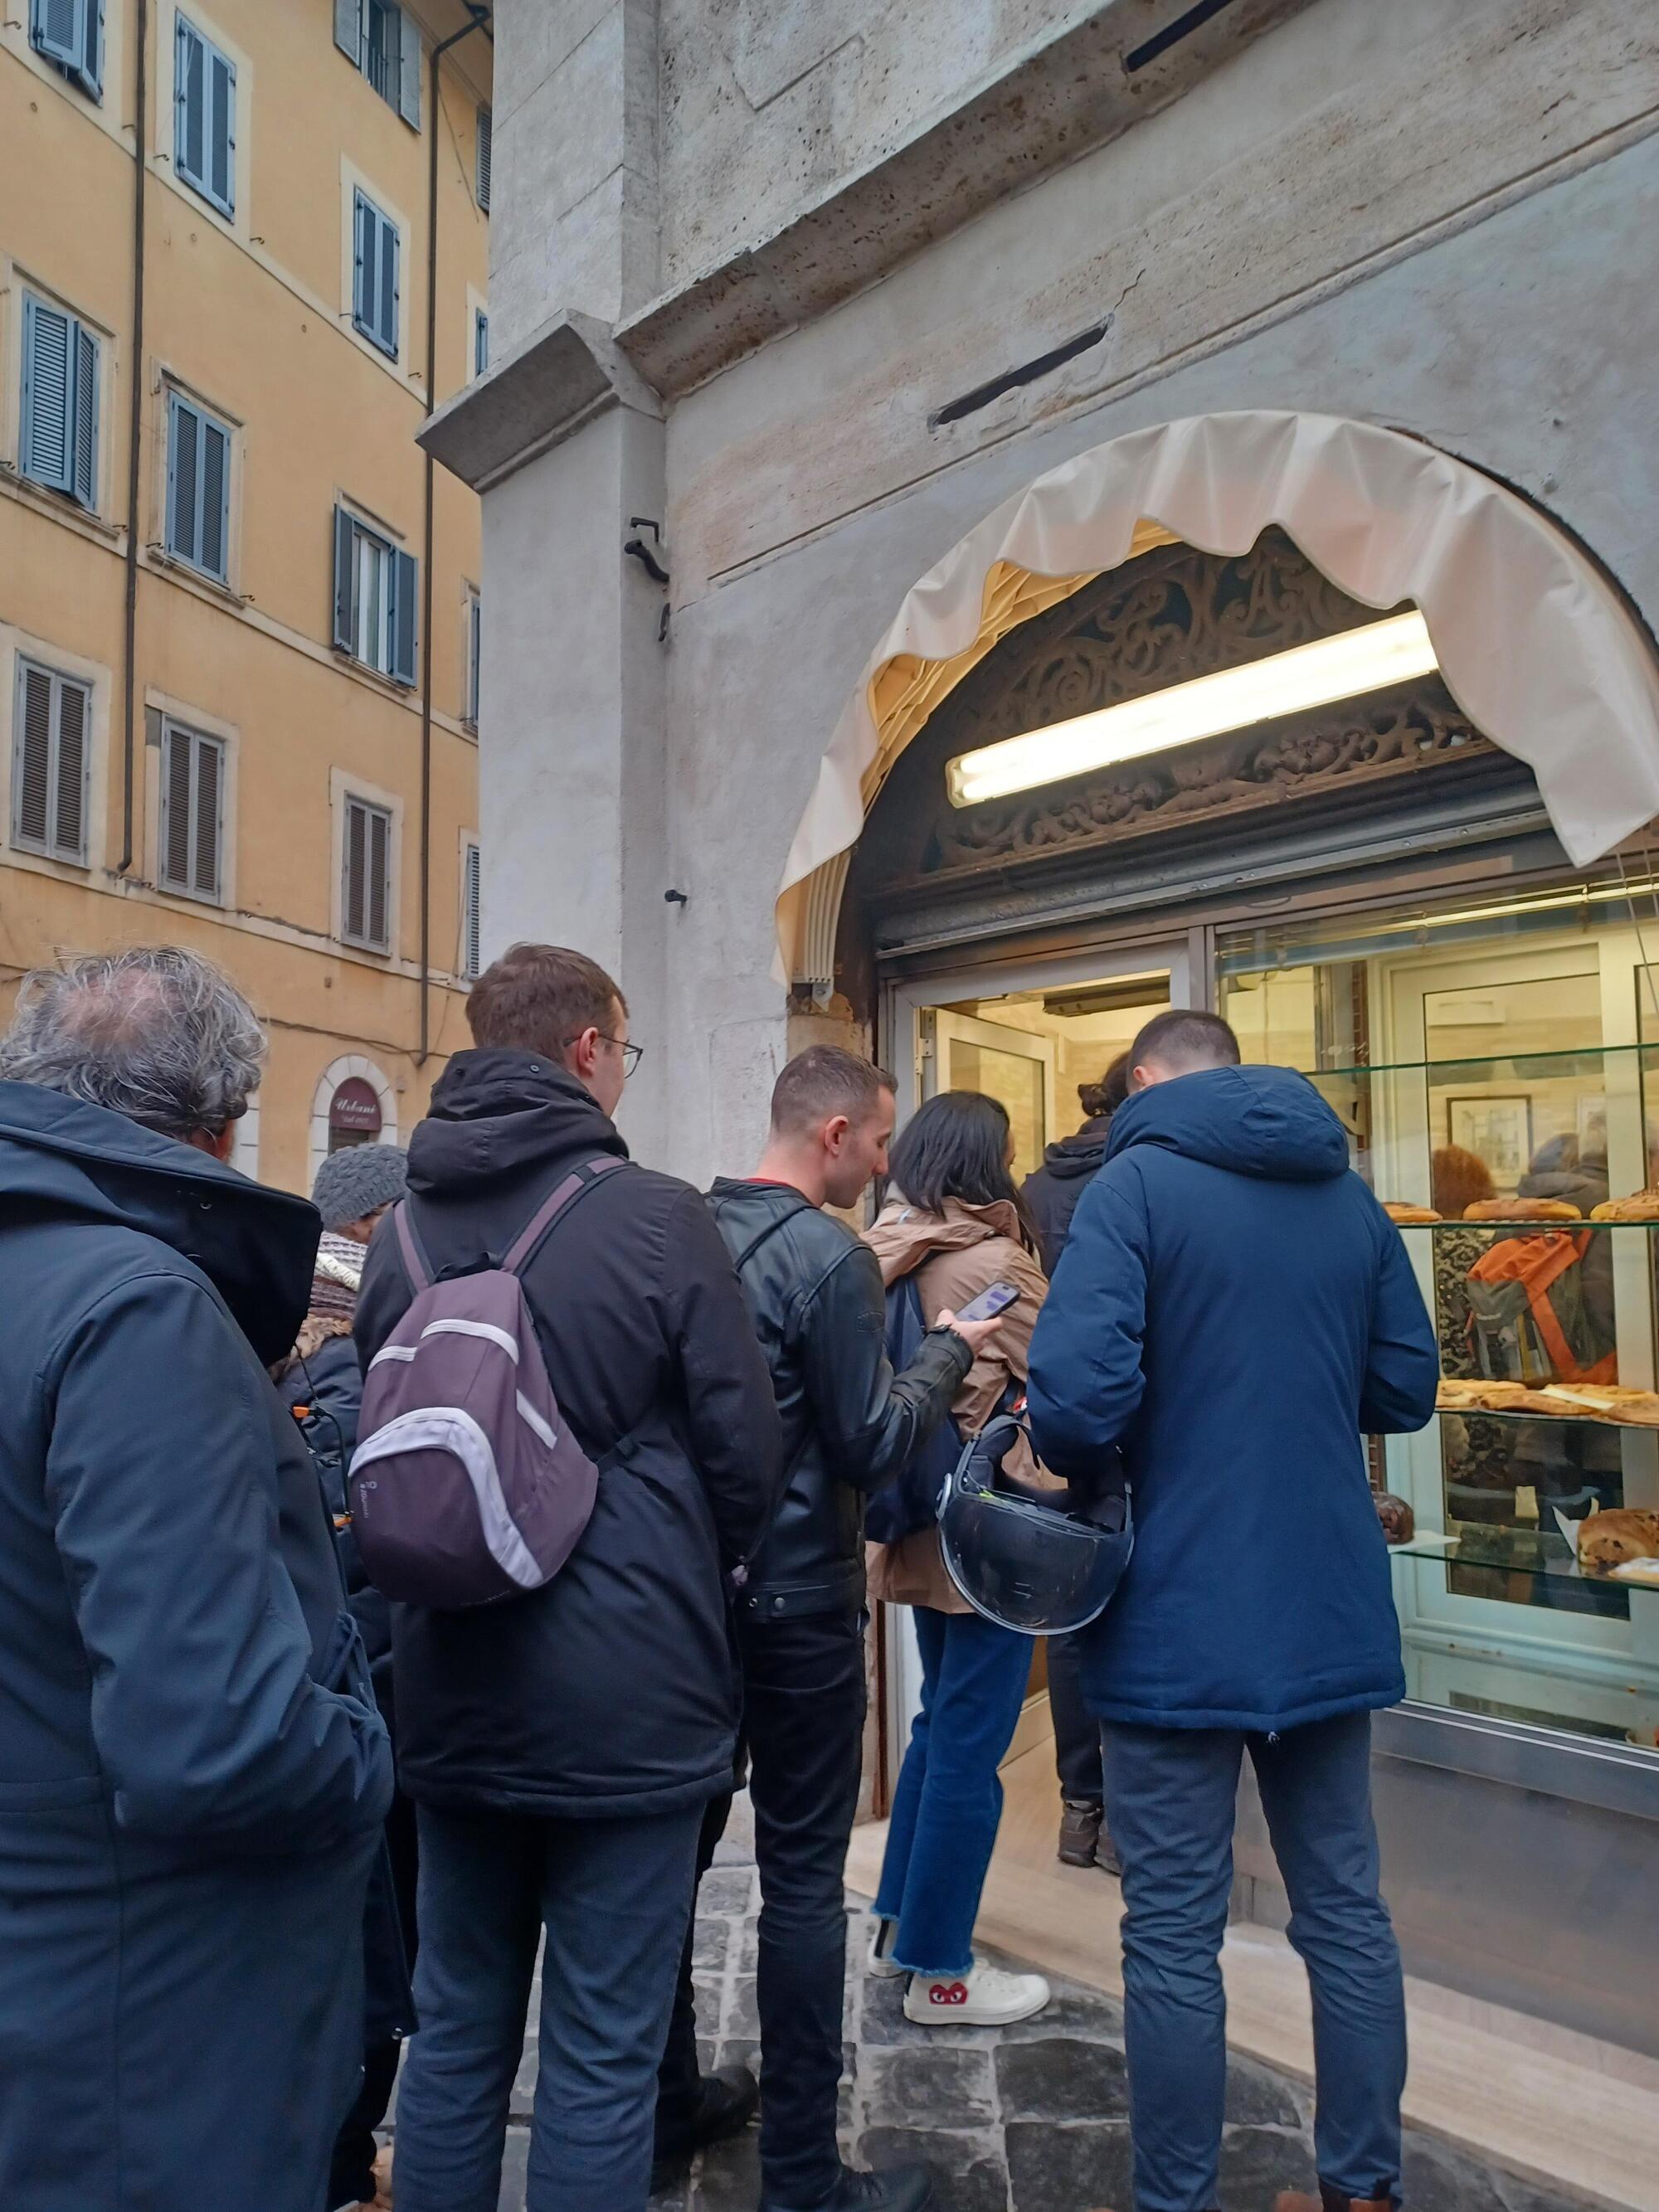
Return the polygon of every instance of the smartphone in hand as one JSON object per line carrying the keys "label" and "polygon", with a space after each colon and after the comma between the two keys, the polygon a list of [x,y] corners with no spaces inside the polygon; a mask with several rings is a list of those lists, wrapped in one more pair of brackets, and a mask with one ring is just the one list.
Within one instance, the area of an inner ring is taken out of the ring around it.
{"label": "smartphone in hand", "polygon": [[958,1322],[975,1322],[994,1319],[1018,1301],[1019,1292],[1017,1286],[1004,1280],[994,1284],[957,1312],[956,1317]]}

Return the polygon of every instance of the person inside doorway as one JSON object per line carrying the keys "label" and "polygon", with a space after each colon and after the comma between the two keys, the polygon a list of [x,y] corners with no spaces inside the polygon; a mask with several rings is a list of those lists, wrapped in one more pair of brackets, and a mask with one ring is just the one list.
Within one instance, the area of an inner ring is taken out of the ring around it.
{"label": "person inside doorway", "polygon": [[[999,1768],[1010,1746],[1025,1695],[1031,1655],[1030,1639],[974,1612],[951,1582],[933,1526],[870,1550],[872,1595],[912,1607],[922,1672],[921,1700],[896,1790],[875,1911],[871,1972],[910,1977],[903,2006],[910,2021],[927,2025],[1006,2025],[1032,2016],[1048,2002],[1048,1984],[1040,1975],[1005,1972],[974,1958],[972,1933],[1003,1807]],[[1014,1146],[1008,1113],[998,1101],[976,1091],[946,1091],[925,1103],[891,1150],[891,1196],[866,1236],[888,1286],[914,1274],[925,1321],[933,1325],[999,1282],[1018,1290],[994,1344],[981,1349],[955,1397],[951,1413],[963,1434],[983,1426],[1026,1374],[1028,1346],[1047,1290],[1030,1213],[1011,1173]],[[1034,1486],[1043,1479],[1023,1438],[1007,1457],[1007,1473]]]}
{"label": "person inside doorway", "polygon": [[[1048,1683],[1061,1808],[1057,1854],[1063,1863],[1080,1867],[1097,1866],[1114,1875],[1121,1870],[1103,1812],[1101,1730],[1082,1693],[1080,1646],[1074,1636],[1048,1638]],[[1044,1271],[1051,1281],[1064,1249],[1074,1212],[1085,1189],[1104,1162],[1112,1118],[1127,1097],[1131,1054],[1126,1049],[1113,1059],[1098,1081],[1079,1085],[1079,1100],[1086,1118],[1081,1130],[1048,1146],[1043,1165],[1026,1179],[1023,1192],[1036,1230]]]}
{"label": "person inside doorway", "polygon": [[[1114,1121],[1107,1162],[1085,1194],[1030,1352],[1031,1429],[1047,1464],[1085,1490],[1109,1450],[1121,1448],[1134,1492],[1137,1551],[1114,1601],[1085,1634],[1084,1688],[1105,1725],[1105,1803],[1123,1866],[1125,2015],[1137,2212],[1208,2212],[1216,2206],[1227,2062],[1220,1950],[1228,1921],[1237,1780],[1248,1750],[1292,1911],[1288,1930],[1312,1982],[1317,2092],[1316,2146],[1324,2212],[1387,2212],[1399,2198],[1406,2029],[1401,1958],[1381,1889],[1370,1778],[1370,1714],[1407,1692],[1385,1540],[1369,1489],[1363,1437],[1419,1430],[1433,1414],[1440,1367],[1434,1335],[1401,1237],[1349,1163],[1344,1127],[1307,1079],[1285,1068],[1240,1066],[1236,1036],[1215,1014],[1171,1010],[1146,1024],[1132,1048],[1132,1095]],[[1320,2198],[1282,2198],[1280,2212],[1320,2212]]]}

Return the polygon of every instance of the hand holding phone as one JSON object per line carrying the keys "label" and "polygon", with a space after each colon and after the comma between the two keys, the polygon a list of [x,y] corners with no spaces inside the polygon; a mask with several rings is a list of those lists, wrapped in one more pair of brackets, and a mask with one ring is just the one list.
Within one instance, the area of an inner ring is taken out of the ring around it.
{"label": "hand holding phone", "polygon": [[1017,1302],[1019,1293],[1016,1285],[1000,1280],[989,1286],[958,1313],[943,1310],[938,1316],[938,1325],[952,1330],[967,1342],[976,1358],[1000,1332],[1004,1314]]}

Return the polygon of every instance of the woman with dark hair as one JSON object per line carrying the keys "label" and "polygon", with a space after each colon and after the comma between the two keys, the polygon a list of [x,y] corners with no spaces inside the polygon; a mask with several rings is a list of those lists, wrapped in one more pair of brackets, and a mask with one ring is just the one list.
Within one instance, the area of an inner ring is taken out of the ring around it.
{"label": "woman with dark hair", "polygon": [[[870,1595],[912,1607],[923,1674],[921,1702],[896,1790],[875,1915],[871,1972],[910,1977],[904,2011],[916,2023],[1001,2025],[1041,2011],[1050,1994],[1042,1976],[1010,1974],[974,1960],[972,1931],[1003,1805],[998,1771],[1018,1720],[1031,1665],[1031,1640],[975,1613],[951,1583],[932,1526],[891,1544],[870,1546]],[[1030,1214],[1010,1172],[1013,1147],[1008,1115],[995,1099],[974,1092],[950,1091],[926,1102],[892,1146],[889,1200],[866,1237],[888,1286],[913,1274],[927,1324],[1004,1281],[1018,1291],[999,1334],[975,1361],[951,1409],[964,1436],[984,1426],[1014,1383],[1024,1389],[1030,1337],[1046,1290]],[[1005,1463],[1011,1474],[1036,1486],[1047,1480],[1022,1437]]]}
{"label": "woman with dark hair", "polygon": [[1023,1193],[1035,1223],[1043,1269],[1052,1279],[1064,1248],[1073,1214],[1088,1183],[1103,1164],[1112,1116],[1127,1096],[1130,1055],[1126,1049],[1112,1060],[1098,1081],[1078,1085],[1078,1097],[1086,1119],[1079,1130],[1047,1147],[1043,1164],[1026,1179]]}

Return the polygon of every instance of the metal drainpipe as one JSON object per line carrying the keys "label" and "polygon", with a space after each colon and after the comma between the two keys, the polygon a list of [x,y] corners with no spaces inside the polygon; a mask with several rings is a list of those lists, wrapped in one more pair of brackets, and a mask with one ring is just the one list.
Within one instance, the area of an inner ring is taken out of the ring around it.
{"label": "metal drainpipe", "polygon": [[[429,1056],[431,770],[432,760],[434,459],[425,452],[422,583],[422,659],[420,785],[419,1046],[415,1065],[422,1066]],[[478,9],[467,24],[433,46],[429,60],[426,385],[424,413],[428,419],[434,410],[438,240],[438,194],[441,56],[477,29],[489,30],[489,16]]]}
{"label": "metal drainpipe", "polygon": [[134,857],[136,754],[138,704],[137,696],[137,612],[140,544],[141,438],[145,380],[143,344],[148,114],[148,0],[136,0],[136,181],[134,216],[132,338],[130,372],[131,389],[124,623],[124,733],[123,848],[115,873],[123,877],[131,869]]}

